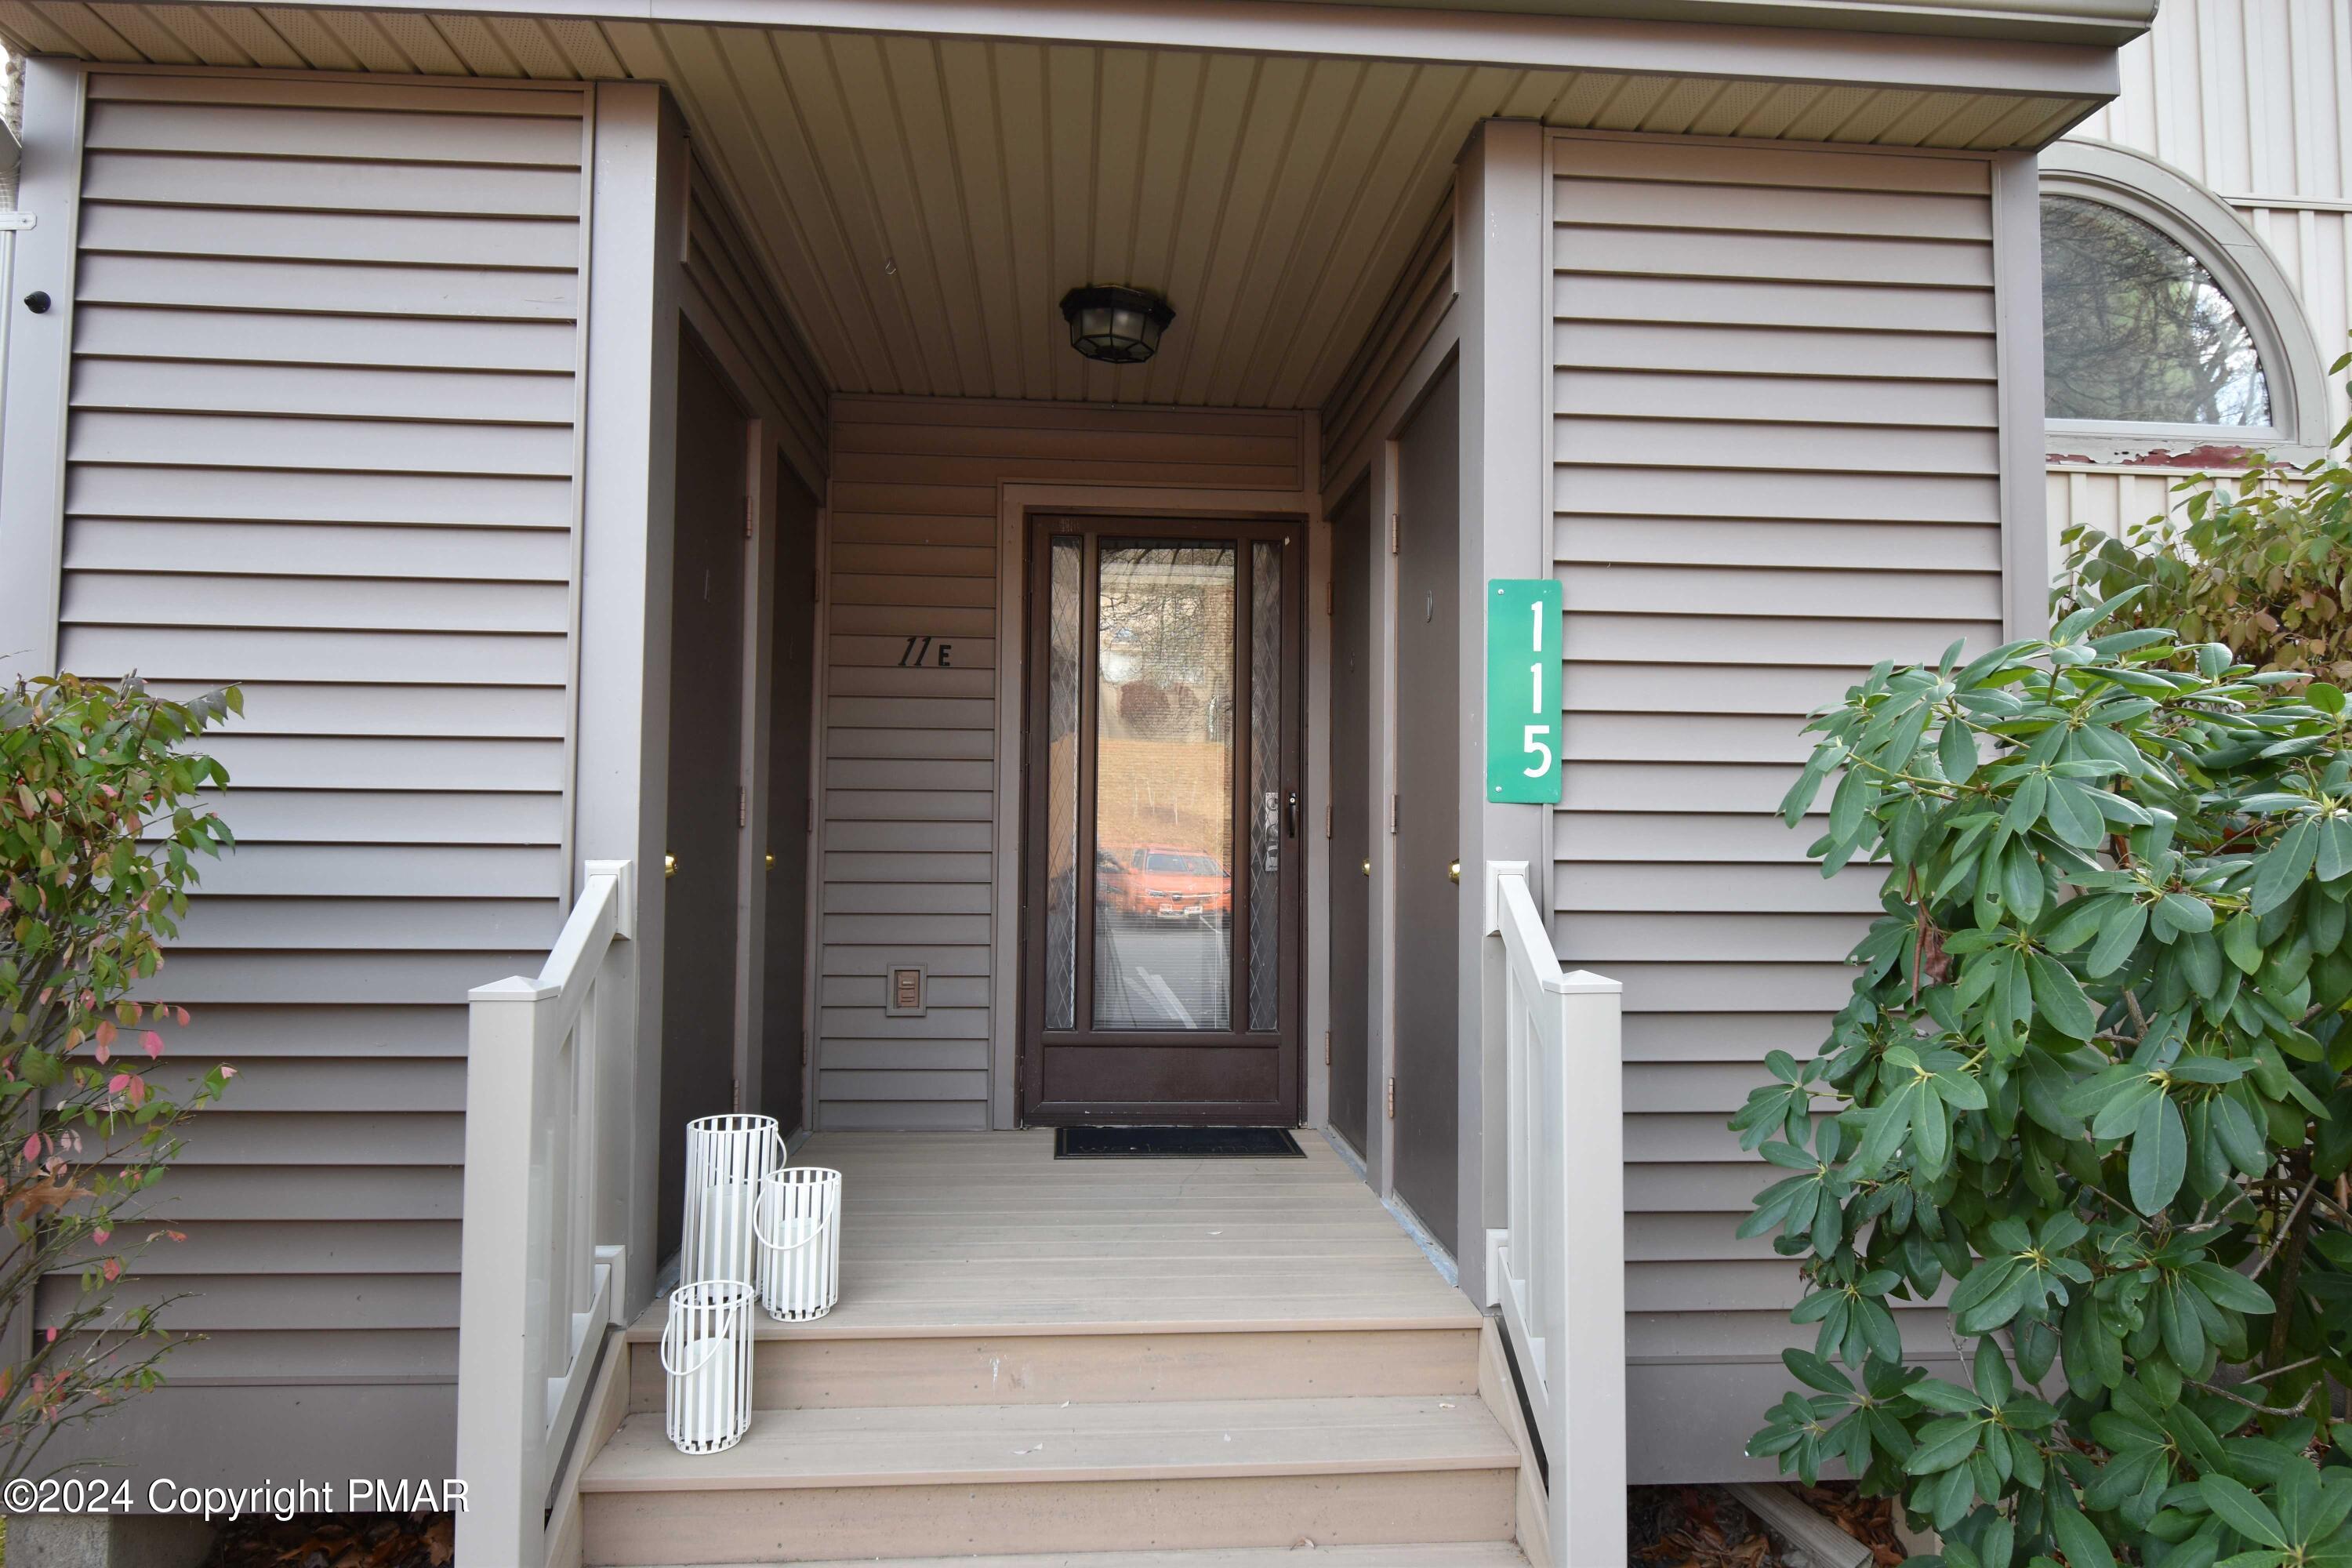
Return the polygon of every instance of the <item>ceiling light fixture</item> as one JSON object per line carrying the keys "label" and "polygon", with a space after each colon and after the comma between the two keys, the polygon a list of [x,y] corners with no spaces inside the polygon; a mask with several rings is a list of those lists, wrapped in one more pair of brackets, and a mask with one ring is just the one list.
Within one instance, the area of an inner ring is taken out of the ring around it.
{"label": "ceiling light fixture", "polygon": [[1129,287],[1095,285],[1071,289],[1061,300],[1060,310],[1069,327],[1071,345],[1086,357],[1109,363],[1139,363],[1150,360],[1157,351],[1163,332],[1176,316],[1171,305],[1155,294]]}

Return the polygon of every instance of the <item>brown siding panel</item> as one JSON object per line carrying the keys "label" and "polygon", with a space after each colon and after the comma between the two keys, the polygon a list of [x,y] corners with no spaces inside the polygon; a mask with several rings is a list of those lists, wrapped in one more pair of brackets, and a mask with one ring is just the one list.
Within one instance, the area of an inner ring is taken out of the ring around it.
{"label": "brown siding panel", "polygon": [[[1876,906],[1876,875],[1861,867],[1825,881],[1802,856],[1812,832],[1784,828],[1771,814],[1806,752],[1803,720],[1882,658],[1931,658],[1957,638],[1979,650],[2000,640],[2002,612],[1989,170],[1972,159],[1561,137],[1554,140],[1555,561],[1568,609],[1564,802],[1555,819],[1554,936],[1564,958],[1624,982],[1632,1463],[1636,1481],[1761,1474],[1740,1450],[1787,1380],[1777,1351],[1811,1337],[1784,1321],[1798,1289],[1793,1267],[1733,1232],[1769,1173],[1724,1127],[1775,1048],[1810,1056],[1852,982],[1843,956]],[[1941,1349],[1936,1313],[1909,1311],[1904,1331],[1927,1350]]]}

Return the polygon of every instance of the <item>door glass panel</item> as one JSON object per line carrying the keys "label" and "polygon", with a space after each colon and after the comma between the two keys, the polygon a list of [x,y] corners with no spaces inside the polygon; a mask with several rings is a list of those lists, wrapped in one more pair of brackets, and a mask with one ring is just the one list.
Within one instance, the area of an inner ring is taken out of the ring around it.
{"label": "door glass panel", "polygon": [[1277,544],[1262,542],[1252,544],[1248,831],[1248,1027],[1254,1031],[1276,1028],[1279,1011],[1279,898],[1283,801],[1281,792],[1282,552]]}
{"label": "door glass panel", "polygon": [[1077,942],[1078,774],[1084,630],[1083,540],[1058,536],[1051,543],[1047,707],[1045,935],[1045,1027],[1068,1030],[1075,1025]]}
{"label": "door glass panel", "polygon": [[1234,787],[1237,560],[1234,547],[1181,545],[1105,539],[1100,545],[1097,595],[1095,774],[1096,907],[1092,1016],[1097,1029],[1224,1030],[1231,1026]]}

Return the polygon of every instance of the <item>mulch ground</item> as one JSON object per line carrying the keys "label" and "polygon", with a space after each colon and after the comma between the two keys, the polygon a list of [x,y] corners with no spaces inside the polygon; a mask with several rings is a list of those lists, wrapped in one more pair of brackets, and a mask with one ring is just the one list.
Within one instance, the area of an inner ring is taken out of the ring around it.
{"label": "mulch ground", "polygon": [[[1823,1568],[1769,1531],[1729,1489],[1712,1485],[1634,1487],[1629,1500],[1630,1568]],[[1893,1531],[1892,1500],[1863,1498],[1851,1484],[1832,1483],[1819,1487],[1796,1489],[1798,1497],[1870,1548],[1880,1568],[1897,1568],[1906,1556]]]}
{"label": "mulch ground", "polygon": [[406,1515],[362,1514],[299,1516],[285,1522],[267,1518],[240,1520],[224,1527],[201,1568],[446,1568],[454,1556],[454,1516],[446,1513]]}

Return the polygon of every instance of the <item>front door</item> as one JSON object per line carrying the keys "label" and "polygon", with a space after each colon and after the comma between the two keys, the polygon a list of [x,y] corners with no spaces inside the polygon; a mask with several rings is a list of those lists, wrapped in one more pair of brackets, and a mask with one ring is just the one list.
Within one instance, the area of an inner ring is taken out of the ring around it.
{"label": "front door", "polygon": [[1297,522],[1051,516],[1036,521],[1030,546],[1023,1085],[1024,1118],[1030,1121],[1296,1125],[1300,1112],[1301,626],[1302,529]]}

